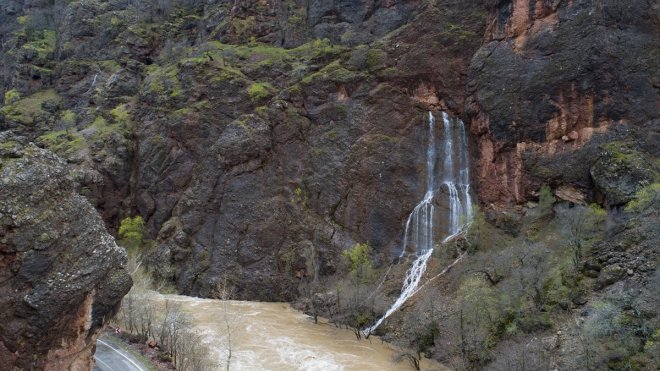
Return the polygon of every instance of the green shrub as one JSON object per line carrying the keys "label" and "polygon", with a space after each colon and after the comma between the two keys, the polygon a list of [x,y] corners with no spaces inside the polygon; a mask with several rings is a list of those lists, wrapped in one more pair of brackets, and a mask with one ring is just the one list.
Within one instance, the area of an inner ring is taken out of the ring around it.
{"label": "green shrub", "polygon": [[658,209],[657,207],[660,203],[660,183],[655,183],[648,185],[638,191],[635,195],[635,199],[629,202],[625,208],[626,212],[636,213],[640,213],[650,208],[651,206],[656,205],[656,210]]}
{"label": "green shrub", "polygon": [[145,223],[142,217],[138,215],[134,217],[127,217],[121,220],[120,226],[118,232],[119,235],[122,239],[121,244],[127,247],[130,251],[134,251],[144,245],[146,241],[145,237],[146,233]]}
{"label": "green shrub", "polygon": [[78,150],[84,147],[85,143],[83,138],[74,132],[72,133],[62,130],[43,135],[37,138],[37,143],[60,155],[65,155]]}
{"label": "green shrub", "polygon": [[4,105],[8,105],[13,103],[19,100],[20,98],[20,94],[16,89],[12,89],[5,92],[4,97]]}
{"label": "green shrub", "polygon": [[351,272],[355,272],[363,268],[371,268],[371,261],[369,256],[371,251],[371,246],[367,243],[357,243],[352,249],[342,251],[342,255],[347,261],[350,265]]}
{"label": "green shrub", "polygon": [[121,104],[116,107],[110,112],[114,118],[116,124],[125,125],[129,124],[129,113],[126,107],[126,104]]}
{"label": "green shrub", "polygon": [[556,200],[550,187],[544,184],[539,191],[539,206],[542,211],[545,212],[551,211],[554,204]]}
{"label": "green shrub", "polygon": [[74,125],[76,121],[76,114],[70,110],[66,110],[62,112],[61,117],[62,122],[68,127],[70,127]]}
{"label": "green shrub", "polygon": [[263,99],[271,95],[274,89],[269,83],[253,83],[248,89],[248,95],[252,101],[258,101]]}

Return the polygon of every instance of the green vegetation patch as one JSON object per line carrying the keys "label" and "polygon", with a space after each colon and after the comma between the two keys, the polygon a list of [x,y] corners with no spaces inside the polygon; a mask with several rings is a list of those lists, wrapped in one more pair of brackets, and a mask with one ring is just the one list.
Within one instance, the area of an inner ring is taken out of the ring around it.
{"label": "green vegetation patch", "polygon": [[252,101],[259,101],[270,96],[274,93],[275,89],[269,83],[265,82],[256,82],[249,86],[247,91],[249,96]]}
{"label": "green vegetation patch", "polygon": [[13,103],[19,100],[20,98],[20,94],[16,89],[12,89],[5,92],[3,101],[5,106]]}
{"label": "green vegetation patch", "polygon": [[471,39],[477,37],[477,34],[464,26],[451,23],[447,22],[445,25],[442,35],[448,38],[458,41],[463,42]]}
{"label": "green vegetation patch", "polygon": [[301,82],[304,84],[310,84],[316,80],[326,80],[344,83],[350,82],[362,77],[362,74],[356,71],[347,70],[338,60],[336,60],[316,72],[304,77]]}
{"label": "green vegetation patch", "polygon": [[616,161],[628,163],[632,163],[643,162],[645,161],[642,155],[638,152],[630,148],[629,146],[622,142],[615,141],[603,145],[602,149],[612,156]]}
{"label": "green vegetation patch", "polygon": [[116,122],[110,125],[103,116],[98,116],[92,123],[90,127],[95,128],[94,137],[102,140],[107,139],[116,134],[126,138],[129,134],[130,127],[129,127],[128,123],[114,121]]}
{"label": "green vegetation patch", "polygon": [[625,209],[627,212],[636,213],[641,213],[649,209],[653,210],[657,213],[660,208],[657,206],[660,206],[660,183],[653,183],[644,187],[637,192],[634,199],[628,203]]}
{"label": "green vegetation patch", "polygon": [[102,61],[98,61],[98,64],[101,69],[110,73],[114,73],[122,67],[114,60],[100,60]]}
{"label": "green vegetation patch", "polygon": [[62,130],[43,135],[37,138],[37,143],[46,148],[60,155],[65,155],[82,149],[85,145],[84,139],[76,133]]}
{"label": "green vegetation patch", "polygon": [[333,45],[327,40],[320,40],[318,39],[295,48],[289,49],[258,43],[251,43],[247,45],[236,45],[226,44],[216,41],[208,42],[199,48],[204,51],[205,58],[211,57],[214,60],[220,61],[225,66],[230,66],[240,68],[251,68],[257,66],[268,66],[279,62],[288,64],[292,64],[296,62],[308,62],[320,59],[330,60],[334,59],[347,49],[343,46]]}
{"label": "green vegetation patch", "polygon": [[56,44],[56,31],[44,29],[45,30],[33,31],[29,33],[29,37],[31,40],[22,46],[22,49],[36,51],[39,58],[42,59],[49,59],[50,55],[54,52]]}
{"label": "green vegetation patch", "polygon": [[60,118],[63,124],[64,124],[68,127],[70,127],[74,125],[76,121],[76,115],[73,111],[69,110],[64,110],[61,114]]}
{"label": "green vegetation patch", "polygon": [[213,71],[211,76],[210,83],[216,83],[238,79],[247,79],[247,77],[242,73],[240,69],[234,67],[228,66],[220,66],[215,70]]}
{"label": "green vegetation patch", "polygon": [[147,68],[148,75],[146,81],[147,88],[149,92],[159,95],[168,95],[174,97],[180,95],[181,89],[178,78],[179,68],[175,65],[169,65],[161,67],[153,64]]}
{"label": "green vegetation patch", "polygon": [[[56,104],[60,102],[61,98],[54,89],[49,89],[47,90],[42,90],[22,99],[15,101],[11,104],[7,105],[0,109],[0,113],[9,119],[28,125],[32,125],[37,115],[41,113],[43,104],[48,102]],[[12,92],[13,97],[10,99],[16,99],[16,96]],[[7,98],[5,93],[5,99]]]}
{"label": "green vegetation patch", "polygon": [[110,112],[113,117],[116,124],[124,125],[128,125],[130,122],[130,115],[126,104],[121,104],[116,107]]}

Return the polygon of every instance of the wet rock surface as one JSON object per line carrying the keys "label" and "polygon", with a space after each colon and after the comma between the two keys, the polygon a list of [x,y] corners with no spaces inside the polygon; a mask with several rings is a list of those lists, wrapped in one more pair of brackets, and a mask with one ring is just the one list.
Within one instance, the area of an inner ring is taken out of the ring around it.
{"label": "wet rock surface", "polygon": [[[93,363],[92,354],[99,331],[118,309],[121,299],[131,286],[131,280],[124,268],[126,254],[106,231],[103,222],[90,203],[76,192],[76,187],[65,162],[53,154],[31,144],[23,146],[17,143],[11,148],[3,147],[0,152],[0,298],[0,368],[7,370],[23,369],[70,370],[89,369]],[[4,134],[3,140],[10,139]]]}

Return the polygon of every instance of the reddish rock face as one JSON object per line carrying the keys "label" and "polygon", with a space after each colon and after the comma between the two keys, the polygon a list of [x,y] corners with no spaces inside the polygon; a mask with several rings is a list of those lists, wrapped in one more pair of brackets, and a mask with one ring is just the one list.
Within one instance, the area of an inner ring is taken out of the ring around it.
{"label": "reddish rock face", "polygon": [[[528,200],[543,182],[556,187],[570,183],[594,197],[594,188],[589,176],[589,169],[597,159],[592,149],[582,150],[585,145],[596,148],[598,143],[615,139],[626,140],[625,131],[635,132],[649,126],[658,116],[658,93],[653,82],[658,72],[658,60],[649,52],[657,47],[658,24],[653,8],[648,2],[638,1],[622,3],[608,1],[597,4],[585,1],[501,1],[490,8],[486,41],[473,58],[469,74],[466,109],[470,119],[475,151],[478,189],[481,201],[502,209]],[[568,156],[578,160],[580,167],[560,162]],[[612,127],[628,127],[611,133]]]}

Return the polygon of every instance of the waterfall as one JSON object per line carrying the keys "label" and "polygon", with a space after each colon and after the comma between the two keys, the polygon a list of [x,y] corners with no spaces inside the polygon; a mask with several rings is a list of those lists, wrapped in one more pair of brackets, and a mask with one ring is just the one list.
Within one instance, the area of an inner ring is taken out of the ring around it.
{"label": "waterfall", "polygon": [[[432,112],[428,112],[428,123],[429,136],[426,154],[426,165],[427,171],[425,196],[409,215],[405,224],[404,235],[400,257],[404,256],[409,248],[416,257],[411,266],[406,273],[400,296],[381,318],[363,331],[367,335],[374,331],[383,321],[402,306],[416,292],[428,261],[433,252],[435,205],[436,200],[435,167],[436,159],[435,119]],[[472,221],[472,206],[469,191],[469,170],[466,133],[463,122],[458,118],[452,121],[447,112],[442,112],[443,126],[443,134],[442,145],[443,151],[442,186],[447,187],[448,201],[448,216],[446,237],[441,241],[446,242],[460,233]]]}
{"label": "waterfall", "polygon": [[94,87],[96,83],[99,73],[96,73],[93,78],[93,80],[91,86],[92,87]]}

